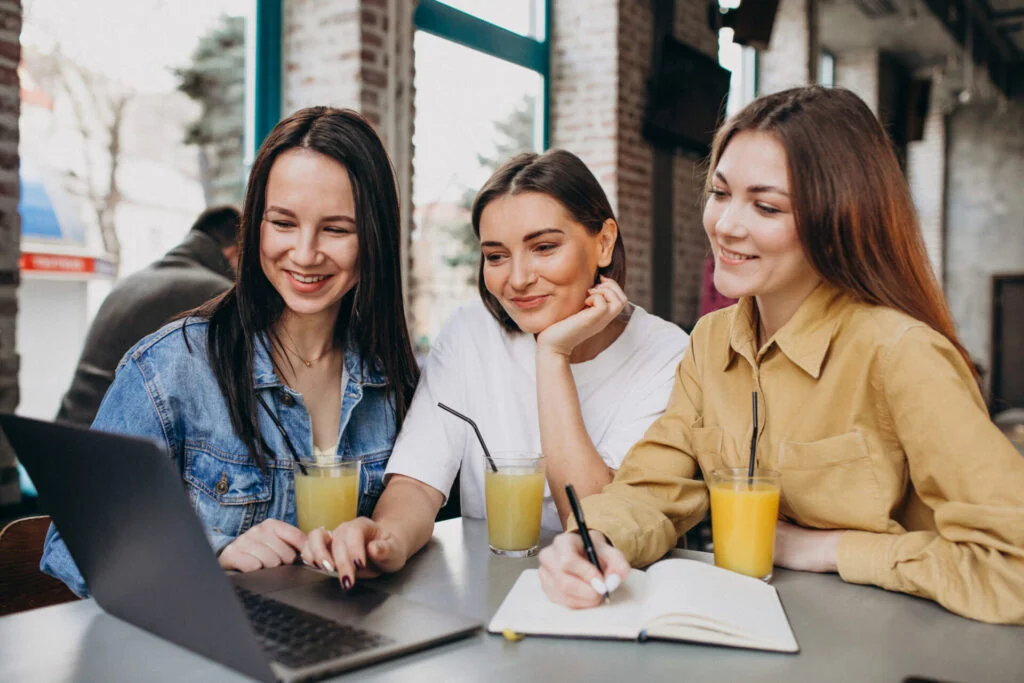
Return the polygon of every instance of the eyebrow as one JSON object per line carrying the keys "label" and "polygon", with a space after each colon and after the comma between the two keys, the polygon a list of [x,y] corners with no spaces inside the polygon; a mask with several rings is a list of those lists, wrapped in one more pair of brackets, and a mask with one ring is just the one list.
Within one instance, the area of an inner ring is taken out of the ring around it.
{"label": "eyebrow", "polygon": [[[321,218],[319,222],[348,222],[354,224],[355,226],[356,222],[353,217],[345,215],[333,215]],[[267,208],[265,213],[276,212],[293,218],[297,218],[296,214],[291,210],[281,207],[272,205]]]}
{"label": "eyebrow", "polygon": [[[776,193],[787,197],[790,195],[786,191],[778,187],[769,185],[752,185],[747,188],[748,192],[756,194],[767,193]],[[715,170],[715,176],[727,184],[728,184],[728,181],[722,172]]]}
{"label": "eyebrow", "polygon": [[[524,236],[522,242],[528,242],[546,234],[565,234],[565,231],[557,228],[552,227],[532,232]],[[481,242],[481,247],[499,247],[504,246],[502,242],[496,241]]]}

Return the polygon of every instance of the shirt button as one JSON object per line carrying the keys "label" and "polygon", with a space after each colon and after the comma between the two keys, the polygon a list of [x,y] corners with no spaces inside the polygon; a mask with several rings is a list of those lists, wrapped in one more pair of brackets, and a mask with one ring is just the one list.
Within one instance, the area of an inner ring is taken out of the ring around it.
{"label": "shirt button", "polygon": [[281,395],[281,400],[282,404],[286,407],[290,407],[294,405],[294,398],[288,393],[282,390]]}
{"label": "shirt button", "polygon": [[226,493],[229,489],[229,485],[226,473],[222,473],[222,477],[219,482],[215,486],[215,491],[218,495],[222,495]]}

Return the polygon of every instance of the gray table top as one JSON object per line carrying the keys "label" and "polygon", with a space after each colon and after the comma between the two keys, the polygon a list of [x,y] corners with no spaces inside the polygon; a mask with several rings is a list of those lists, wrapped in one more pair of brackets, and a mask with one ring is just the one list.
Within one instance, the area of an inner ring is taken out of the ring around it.
{"label": "gray table top", "polygon": [[[958,617],[927,601],[870,587],[847,585],[834,575],[818,575],[778,570],[774,580],[802,650],[797,656],[675,643],[577,640],[530,637],[515,643],[484,633],[332,679],[397,683],[430,681],[499,682],[668,680],[779,681],[900,681],[911,675],[946,681],[1024,681],[1024,628],[988,625]],[[242,681],[242,676],[103,613],[94,601],[86,600],[0,618],[0,681]],[[433,540],[401,573],[374,581],[381,589],[488,622],[523,568],[536,567],[536,558],[521,560],[493,557],[487,550],[485,523],[478,520],[454,520],[437,525]]]}

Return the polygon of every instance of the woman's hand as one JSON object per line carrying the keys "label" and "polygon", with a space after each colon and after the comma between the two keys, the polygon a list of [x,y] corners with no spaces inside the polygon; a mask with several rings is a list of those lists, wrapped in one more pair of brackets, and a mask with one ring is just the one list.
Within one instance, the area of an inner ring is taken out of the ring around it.
{"label": "woman's hand", "polygon": [[352,521],[341,524],[331,533],[322,528],[311,531],[302,552],[302,561],[330,572],[336,571],[343,588],[349,590],[357,578],[373,578],[382,573],[392,573],[402,568],[409,556],[397,537],[384,529],[375,521],[366,517],[360,517]]}
{"label": "woman's hand", "polygon": [[602,602],[605,590],[610,593],[617,589],[632,570],[624,555],[610,544],[600,532],[591,530],[590,535],[603,571],[603,575],[589,561],[586,557],[581,537],[576,532],[568,532],[557,535],[552,543],[539,553],[540,566],[539,575],[545,593],[551,601],[575,609],[595,607]]}
{"label": "woman's hand", "polygon": [[820,573],[837,572],[838,545],[844,530],[820,530],[808,529],[779,520],[776,527],[774,562],[776,566],[794,570],[816,572]]}
{"label": "woman's hand", "polygon": [[298,556],[298,552],[306,542],[306,536],[298,528],[276,519],[267,519],[248,530],[225,547],[218,557],[219,564],[223,569],[247,572],[293,563]]}
{"label": "woman's hand", "polygon": [[578,345],[602,331],[619,315],[628,303],[626,296],[617,282],[601,275],[599,284],[589,290],[583,310],[546,328],[537,337],[538,350],[545,350],[568,357]]}

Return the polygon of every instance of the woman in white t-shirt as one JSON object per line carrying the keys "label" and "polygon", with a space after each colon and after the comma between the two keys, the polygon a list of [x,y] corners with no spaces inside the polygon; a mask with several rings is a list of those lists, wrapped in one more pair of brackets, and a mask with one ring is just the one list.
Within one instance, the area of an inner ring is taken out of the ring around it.
{"label": "woman in white t-shirt", "polygon": [[577,156],[559,149],[541,154],[522,154],[510,160],[493,175],[475,199],[471,222],[481,242],[480,301],[465,305],[450,318],[435,341],[386,470],[387,483],[372,518],[359,518],[330,532],[311,532],[302,559],[338,574],[345,589],[357,579],[397,570],[430,539],[435,518],[460,470],[462,514],[469,517],[485,518],[483,452],[470,426],[436,407],[440,401],[476,420],[490,450],[544,452],[547,478],[542,525],[560,531],[571,512],[563,489],[570,480],[581,498],[600,491],[612,478],[628,450],[664,410],[688,339],[684,331],[628,302],[621,286],[625,281],[625,248],[609,202],[595,177]]}

